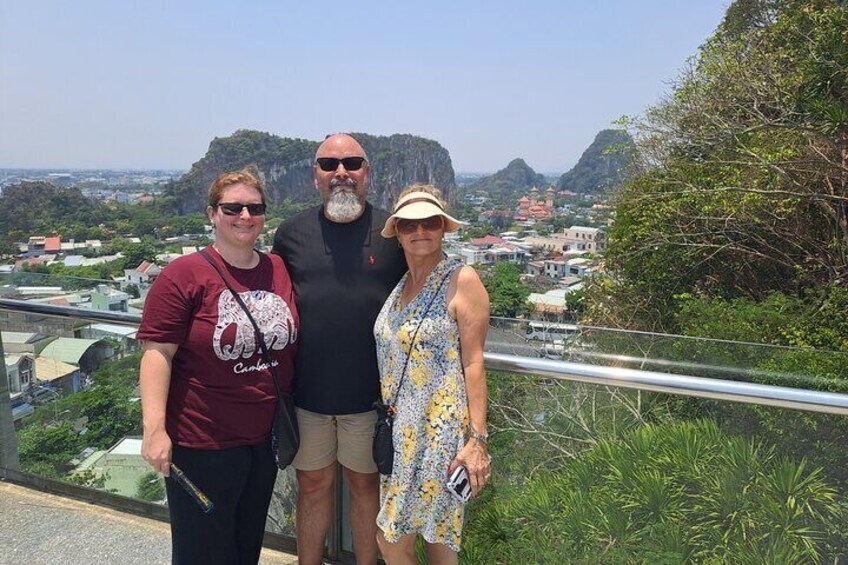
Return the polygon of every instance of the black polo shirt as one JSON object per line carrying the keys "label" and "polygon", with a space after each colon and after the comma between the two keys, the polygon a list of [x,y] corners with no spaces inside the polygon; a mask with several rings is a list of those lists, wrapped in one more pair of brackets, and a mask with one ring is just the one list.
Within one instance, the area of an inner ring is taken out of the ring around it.
{"label": "black polo shirt", "polygon": [[367,203],[362,216],[351,223],[335,223],[325,217],[321,204],[283,222],[276,232],[273,250],[283,257],[293,282],[300,323],[299,345],[295,362],[294,396],[296,405],[310,411],[326,414],[348,414],[368,411],[379,395],[379,379],[373,330],[375,320],[384,302],[407,268],[404,256],[395,238],[385,239],[379,234],[389,214]]}

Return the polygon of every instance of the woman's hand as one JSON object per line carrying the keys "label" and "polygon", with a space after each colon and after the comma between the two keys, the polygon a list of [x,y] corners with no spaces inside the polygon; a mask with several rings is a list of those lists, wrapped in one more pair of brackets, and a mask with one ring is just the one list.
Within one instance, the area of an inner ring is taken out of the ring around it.
{"label": "woman's hand", "polygon": [[472,498],[476,498],[479,494],[480,490],[485,486],[489,479],[490,473],[490,460],[487,452],[485,443],[473,438],[468,440],[463,448],[460,452],[452,461],[448,470],[449,477],[457,467],[464,466],[468,473],[472,489]]}
{"label": "woman's hand", "polygon": [[164,429],[160,428],[150,432],[146,431],[143,436],[142,447],[141,453],[144,460],[152,466],[155,471],[165,476],[169,476],[172,450],[172,443],[170,438]]}

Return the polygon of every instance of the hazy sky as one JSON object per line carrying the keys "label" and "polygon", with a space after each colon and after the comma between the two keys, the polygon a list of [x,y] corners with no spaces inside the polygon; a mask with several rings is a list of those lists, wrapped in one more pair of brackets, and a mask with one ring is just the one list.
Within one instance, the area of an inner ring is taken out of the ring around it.
{"label": "hazy sky", "polygon": [[687,60],[720,23],[729,0],[394,1],[306,2],[282,1],[85,1],[0,0],[0,167],[149,168],[187,168],[204,155],[212,138],[246,127],[284,136],[318,140],[335,131],[358,131],[376,134],[409,133],[434,139],[447,148],[458,172],[493,172],[519,156],[539,172],[563,172],[572,166],[597,133],[623,114],[638,114],[659,99]]}

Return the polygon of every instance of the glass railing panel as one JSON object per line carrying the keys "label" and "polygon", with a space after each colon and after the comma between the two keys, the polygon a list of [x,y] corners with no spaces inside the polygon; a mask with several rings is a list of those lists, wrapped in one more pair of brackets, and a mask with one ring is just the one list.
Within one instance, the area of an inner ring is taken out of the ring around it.
{"label": "glass railing panel", "polygon": [[490,448],[494,463],[491,486],[468,506],[461,563],[842,563],[848,556],[848,513],[848,421],[845,417],[620,389],[520,375],[490,372]]}
{"label": "glass railing panel", "polygon": [[[848,552],[844,529],[848,483],[848,420],[841,416],[664,394],[561,380],[554,375],[510,374],[495,371],[489,366],[491,450],[495,461],[491,487],[468,507],[463,563],[605,563],[652,562],[774,563],[843,562]],[[138,453],[141,420],[137,384],[140,353],[131,327],[118,324],[114,336],[91,320],[0,310],[11,404],[0,407],[14,414],[21,471],[163,505],[160,479],[150,474]],[[538,359],[560,359],[596,367],[617,367],[790,386],[816,385],[820,389],[842,392],[843,356],[826,352],[623,332],[567,325],[540,339],[528,322],[493,319],[486,350]],[[268,521],[268,530],[292,537],[296,486],[293,470],[280,474]],[[55,345],[59,339],[81,341],[75,347]]]}
{"label": "glass railing panel", "polygon": [[[0,408],[11,411],[16,436],[19,471],[124,497],[166,505],[164,482],[141,457],[141,409],[138,383],[141,344],[135,339],[136,326],[5,310],[0,309],[0,326],[6,367],[9,404]],[[296,496],[294,471],[288,470],[279,474],[267,525],[268,531],[294,537],[293,513]]]}
{"label": "glass railing panel", "polygon": [[492,319],[485,350],[492,352],[569,361],[592,365],[638,369],[694,376],[844,393],[848,391],[848,353],[762,344],[601,328],[568,323],[501,319]]}

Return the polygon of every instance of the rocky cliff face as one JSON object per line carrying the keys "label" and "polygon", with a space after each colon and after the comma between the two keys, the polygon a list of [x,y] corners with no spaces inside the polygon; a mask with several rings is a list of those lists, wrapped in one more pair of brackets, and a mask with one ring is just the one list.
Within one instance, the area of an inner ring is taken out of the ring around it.
{"label": "rocky cliff face", "polygon": [[632,138],[626,131],[609,129],[599,132],[593,142],[584,152],[578,162],[572,169],[561,176],[557,184],[557,190],[569,190],[579,193],[602,193],[621,184],[626,177],[633,160],[635,145]]}
{"label": "rocky cliff face", "polygon": [[467,186],[464,190],[468,192],[482,190],[492,194],[501,194],[511,196],[524,193],[534,187],[544,189],[548,184],[544,176],[535,172],[523,159],[518,158],[513,160],[503,169],[490,176],[484,177],[474,183]]}
{"label": "rocky cliff face", "polygon": [[[286,198],[299,202],[319,199],[313,183],[312,164],[319,142],[309,140],[285,138],[262,132],[247,130],[240,130],[228,137],[216,138],[212,141],[206,154],[175,185],[171,195],[174,208],[181,213],[197,212],[205,208],[208,186],[220,172],[240,169],[252,163],[256,164],[272,202],[278,202]],[[398,134],[387,137],[356,133],[352,136],[359,141],[368,155],[372,170],[369,200],[380,207],[389,208],[401,191],[412,182],[428,182],[440,188],[449,202],[453,198],[455,190],[455,177],[449,154],[438,142],[410,135]]]}
{"label": "rocky cliff face", "polygon": [[358,140],[368,154],[372,169],[371,180],[370,201],[386,209],[390,208],[400,193],[410,184],[417,182],[433,184],[441,190],[445,201],[452,202],[456,192],[455,175],[448,151],[435,141],[406,134],[396,134],[388,137],[355,133],[351,136]]}

